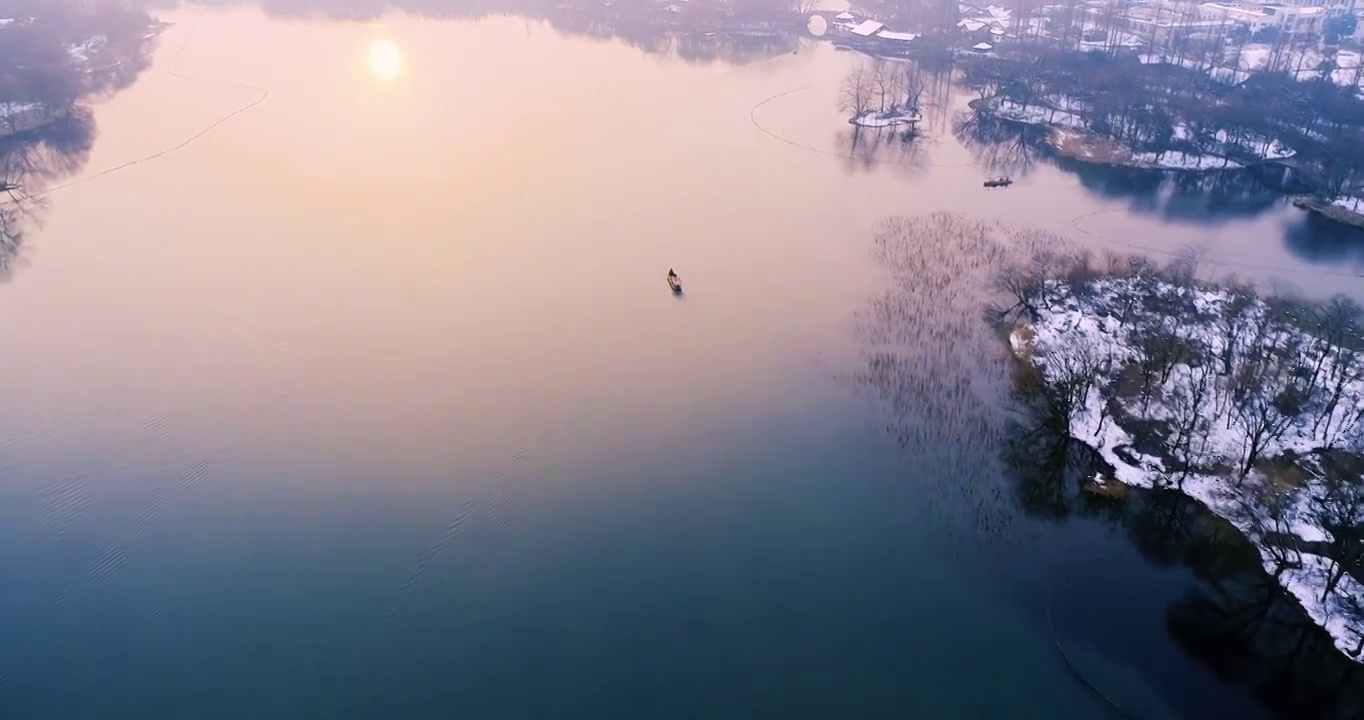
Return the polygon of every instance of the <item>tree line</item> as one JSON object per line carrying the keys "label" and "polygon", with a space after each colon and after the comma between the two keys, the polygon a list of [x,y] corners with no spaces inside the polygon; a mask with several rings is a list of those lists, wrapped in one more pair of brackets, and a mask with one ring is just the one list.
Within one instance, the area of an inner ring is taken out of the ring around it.
{"label": "tree line", "polygon": [[1275,141],[1296,153],[1295,166],[1309,174],[1325,195],[1344,195],[1354,188],[1364,159],[1364,98],[1324,77],[1301,80],[1284,71],[1255,73],[1237,85],[1225,85],[1201,70],[1168,64],[1144,63],[1137,57],[1070,51],[1043,44],[1020,44],[994,57],[968,58],[961,63],[960,82],[984,100],[1009,100],[1024,109],[1033,108],[1044,120],[1065,113],[1083,118],[1089,132],[1111,138],[1139,151],[1220,154],[1245,163],[1258,162]]}
{"label": "tree line", "polygon": [[918,112],[928,83],[927,74],[914,61],[891,62],[879,56],[856,61],[845,75],[839,87],[838,108],[854,117],[863,117],[873,113],[884,115],[900,112]]}

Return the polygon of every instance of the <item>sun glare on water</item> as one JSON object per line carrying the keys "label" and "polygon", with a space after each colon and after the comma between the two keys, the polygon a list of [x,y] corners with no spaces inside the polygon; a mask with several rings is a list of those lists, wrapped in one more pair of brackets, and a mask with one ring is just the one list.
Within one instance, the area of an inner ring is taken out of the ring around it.
{"label": "sun glare on water", "polygon": [[372,73],[381,80],[392,80],[402,73],[403,65],[403,60],[401,52],[393,42],[387,39],[380,39],[375,41],[369,46],[367,54],[368,65]]}

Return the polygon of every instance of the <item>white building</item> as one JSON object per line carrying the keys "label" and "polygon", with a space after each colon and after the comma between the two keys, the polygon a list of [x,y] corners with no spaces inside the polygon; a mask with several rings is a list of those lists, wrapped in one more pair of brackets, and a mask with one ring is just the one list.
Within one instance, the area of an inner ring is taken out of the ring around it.
{"label": "white building", "polygon": [[883,23],[873,20],[864,20],[864,21],[850,28],[851,34],[862,37],[870,37],[881,31],[885,27]]}
{"label": "white building", "polygon": [[1269,7],[1278,6],[1302,8],[1320,8],[1327,18],[1340,17],[1354,12],[1355,6],[1355,0],[1273,0],[1273,2],[1259,3]]}
{"label": "white building", "polygon": [[[1206,21],[1227,21],[1247,25],[1253,33],[1273,26],[1281,32],[1297,34],[1312,34],[1321,32],[1323,23],[1328,18],[1327,9],[1323,6],[1226,2],[1210,2],[1199,6],[1199,18]],[[1314,0],[1320,2],[1330,0]]]}

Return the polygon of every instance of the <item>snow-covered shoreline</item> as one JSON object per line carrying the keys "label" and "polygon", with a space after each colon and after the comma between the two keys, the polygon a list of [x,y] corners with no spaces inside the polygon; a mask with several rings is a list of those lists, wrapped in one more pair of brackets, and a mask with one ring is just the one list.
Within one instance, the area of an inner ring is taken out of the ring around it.
{"label": "snow-covered shoreline", "polygon": [[[1337,648],[1356,662],[1364,662],[1363,584],[1347,572],[1327,591],[1336,560],[1306,551],[1332,542],[1321,509],[1338,500],[1338,488],[1313,475],[1315,453],[1327,447],[1358,453],[1364,409],[1364,356],[1324,344],[1321,338],[1287,323],[1269,320],[1274,311],[1264,300],[1223,290],[1134,277],[1105,277],[1074,282],[1047,281],[1039,290],[1031,321],[1015,330],[1010,338],[1015,354],[1036,366],[1050,388],[1069,388],[1075,395],[1069,416],[1069,434],[1095,450],[1111,468],[1111,477],[1094,480],[1183,492],[1238,529],[1259,549],[1264,567],[1332,637]],[[1312,371],[1322,378],[1320,407],[1302,399],[1302,412],[1283,420],[1282,431],[1266,434],[1245,404],[1277,403],[1283,396],[1238,382],[1264,345],[1303,359],[1284,373]],[[1200,348],[1162,366],[1140,397],[1133,396],[1134,368],[1152,371],[1153,337],[1166,332],[1177,344]],[[1258,444],[1261,459],[1292,458],[1308,471],[1297,488],[1269,476],[1250,448]],[[1149,429],[1136,433],[1127,428],[1160,425],[1180,428],[1179,434],[1153,438]],[[1150,300],[1169,314],[1132,307]],[[1355,528],[1364,523],[1357,514],[1346,521]],[[1225,358],[1232,371],[1223,376],[1221,364]],[[1271,507],[1261,501],[1268,496],[1279,500]],[[1356,500],[1351,513],[1364,512]]]}
{"label": "snow-covered shoreline", "polygon": [[1001,120],[1050,129],[1046,142],[1060,154],[1081,161],[1147,169],[1187,171],[1218,171],[1244,168],[1246,162],[1267,162],[1288,159],[1296,153],[1279,141],[1263,138],[1251,138],[1235,141],[1223,130],[1199,139],[1186,123],[1177,124],[1172,128],[1174,144],[1164,151],[1134,150],[1092,131],[1087,115],[1088,104],[1065,97],[1048,98],[1028,105],[1001,96],[971,102],[977,111]]}
{"label": "snow-covered shoreline", "polygon": [[1364,199],[1353,196],[1338,196],[1330,199],[1314,196],[1303,196],[1292,199],[1293,205],[1318,215],[1334,222],[1355,227],[1364,228]]}

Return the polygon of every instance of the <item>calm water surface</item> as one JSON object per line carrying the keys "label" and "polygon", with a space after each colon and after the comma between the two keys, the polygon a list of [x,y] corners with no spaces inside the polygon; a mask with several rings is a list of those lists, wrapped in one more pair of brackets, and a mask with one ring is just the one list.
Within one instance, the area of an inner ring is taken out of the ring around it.
{"label": "calm water surface", "polygon": [[[371,24],[271,20],[253,8],[176,14],[153,66],[136,85],[96,109],[100,133],[84,176],[169,148],[264,94],[265,100],[178,152],[55,192],[27,259],[3,292],[0,459],[0,706],[11,718],[472,717],[1103,717],[1106,709],[1060,662],[1039,601],[1083,575],[1058,624],[1142,693],[1185,717],[1258,715],[1246,692],[1216,681],[1165,637],[1163,607],[1190,583],[1186,572],[1147,565],[1123,538],[1096,526],[1057,527],[1025,519],[985,528],[935,452],[993,467],[993,455],[976,447],[901,447],[885,434],[886,410],[851,383],[861,362],[856,316],[887,281],[868,253],[877,219],[943,209],[1070,233],[1102,250],[1136,244],[1171,251],[1195,243],[1243,276],[1276,275],[1315,292],[1355,289],[1364,256],[1300,229],[1304,218],[1278,206],[1249,218],[1172,220],[1160,193],[1093,192],[1073,173],[1042,165],[1005,193],[981,190],[983,170],[940,115],[920,156],[863,163],[838,158],[847,130],[832,102],[849,57],[821,44],[747,66],[686,64],[610,42],[569,38],[525,20],[434,21],[396,16]],[[378,40],[392,42],[403,62],[368,61]],[[662,279],[670,265],[684,277],[687,294],[674,299]]]}

